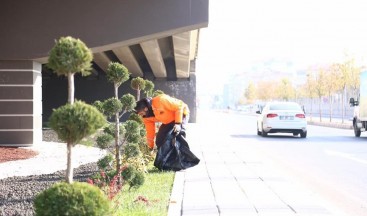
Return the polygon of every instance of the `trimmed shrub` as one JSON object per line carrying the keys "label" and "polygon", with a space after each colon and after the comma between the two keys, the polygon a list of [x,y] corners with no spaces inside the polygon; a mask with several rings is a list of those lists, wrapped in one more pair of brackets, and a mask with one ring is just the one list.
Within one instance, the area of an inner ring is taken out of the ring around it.
{"label": "trimmed shrub", "polygon": [[106,120],[102,113],[99,112],[96,108],[81,101],[77,101],[73,104],[67,104],[58,108],[54,110],[49,120],[50,121],[49,125],[58,135],[61,140],[74,144],[78,142],[86,136],[94,133],[105,124],[106,124]]}
{"label": "trimmed shrub", "polygon": [[103,169],[103,170],[112,169],[114,160],[114,156],[111,154],[107,154],[107,155],[97,161],[97,164],[98,168]]}
{"label": "trimmed shrub", "polygon": [[62,216],[66,215],[73,216],[90,216],[111,215],[113,214],[112,207],[111,203],[102,191],[98,188],[94,186],[87,183],[77,182],[70,184],[63,182],[57,183],[37,195],[34,201],[35,214],[39,216]]}
{"label": "trimmed shrub", "polygon": [[137,157],[141,155],[141,150],[140,152],[139,145],[136,143],[128,143],[128,144],[124,146],[124,154],[126,158],[128,158]]}
{"label": "trimmed shrub", "polygon": [[96,142],[98,147],[102,149],[107,149],[112,142],[113,140],[114,142],[114,137],[109,134],[103,134],[98,137],[97,136]]}
{"label": "trimmed shrub", "polygon": [[123,65],[117,62],[111,62],[110,64],[109,62],[108,69],[106,74],[108,81],[109,81],[119,86],[130,78],[130,74],[127,68]]}
{"label": "trimmed shrub", "polygon": [[130,165],[128,165],[121,173],[121,175],[125,181],[130,185],[129,189],[133,188],[133,187],[137,188],[143,185],[145,181],[145,176],[143,172],[137,170],[134,166]]}
{"label": "trimmed shrub", "polygon": [[137,78],[133,78],[131,81],[131,88],[135,90],[141,90],[145,89],[145,87],[146,83],[144,79],[140,77],[135,77]]}
{"label": "trimmed shrub", "polygon": [[115,98],[109,98],[103,102],[103,108],[104,114],[105,114],[109,117],[111,117],[118,113],[122,110],[122,105],[121,101]]}
{"label": "trimmed shrub", "polygon": [[67,76],[67,74],[72,73],[80,72],[84,76],[89,75],[91,70],[92,63],[93,57],[92,51],[86,46],[84,42],[79,39],[76,39],[72,37],[68,36],[69,37],[62,37],[58,40],[56,42],[55,46],[51,49],[47,66],[54,71],[59,75],[63,75]]}
{"label": "trimmed shrub", "polygon": [[127,94],[123,95],[120,99],[121,104],[122,102],[122,106],[123,108],[122,109],[126,111],[131,111],[135,108],[136,104],[136,102],[135,97],[131,94]]}

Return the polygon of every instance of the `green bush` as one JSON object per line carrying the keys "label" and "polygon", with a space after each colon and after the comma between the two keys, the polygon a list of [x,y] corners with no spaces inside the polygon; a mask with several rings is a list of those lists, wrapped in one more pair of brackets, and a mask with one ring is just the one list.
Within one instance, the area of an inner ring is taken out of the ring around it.
{"label": "green bush", "polygon": [[153,97],[163,94],[165,93],[161,90],[157,90],[153,92]]}
{"label": "green bush", "polygon": [[[115,125],[113,124],[108,124],[108,126],[106,126],[103,130],[104,133],[113,136],[111,137],[115,137]],[[120,133],[119,132],[120,135],[125,133],[125,129],[121,123],[119,126],[119,131]]]}
{"label": "green bush", "polygon": [[37,195],[34,201],[35,215],[49,216],[62,216],[66,215],[73,216],[89,216],[112,215],[112,206],[110,202],[103,192],[98,188],[94,186],[87,183],[75,182],[73,184],[63,183],[57,183]]}
{"label": "green bush", "polygon": [[85,103],[80,101],[76,101],[73,105],[67,104],[58,108],[54,110],[49,120],[50,127],[57,133],[59,138],[64,141],[74,144],[78,142],[86,136],[94,133],[106,123],[106,120],[102,113],[101,113],[94,107]]}
{"label": "green bush", "polygon": [[149,80],[145,80],[145,93],[147,97],[151,97],[153,93],[154,88],[154,84],[153,82]]}
{"label": "green bush", "polygon": [[140,133],[141,128],[139,123],[135,121],[131,120],[127,120],[123,125],[127,134],[125,136],[127,141],[130,142],[139,142],[137,141],[141,138]]}
{"label": "green bush", "polygon": [[102,149],[107,149],[110,145],[113,140],[114,142],[114,137],[109,134],[103,134],[99,136],[98,136],[96,140],[97,146]]}
{"label": "green bush", "polygon": [[146,83],[144,79],[140,77],[135,77],[137,78],[133,78],[131,81],[131,88],[135,90],[141,90],[145,89],[145,87]]}
{"label": "green bush", "polygon": [[123,110],[130,111],[132,111],[136,105],[136,101],[134,96],[130,94],[126,94],[124,95],[120,98],[120,102],[122,103]]}
{"label": "green bush", "polygon": [[104,114],[110,117],[114,115],[122,110],[122,105],[121,101],[115,98],[109,98],[103,102],[103,108]]}
{"label": "green bush", "polygon": [[80,72],[84,76],[89,75],[91,70],[93,55],[91,51],[85,44],[85,43],[78,39],[73,38],[69,36],[67,37],[62,37],[58,40],[56,42],[55,46],[51,49],[49,57],[47,66],[54,71],[59,75],[63,75],[67,76],[67,74],[71,73]]}
{"label": "green bush", "polygon": [[132,165],[128,165],[126,169],[124,169],[121,173],[121,175],[125,181],[129,184],[130,188],[134,187],[137,188],[143,185],[145,181],[145,176],[143,172],[138,170],[133,166]]}
{"label": "green bush", "polygon": [[92,104],[92,105],[96,107],[101,113],[104,113],[103,104],[104,103],[98,100],[96,101]]}
{"label": "green bush", "polygon": [[137,188],[143,185],[145,181],[145,176],[143,172],[136,172],[134,176],[129,183],[130,187],[135,187]]}
{"label": "green bush", "polygon": [[[143,126],[141,127],[144,127],[143,118],[139,115],[135,113],[131,113],[128,119],[128,120],[132,120],[137,122]],[[143,131],[145,131],[144,129]]]}
{"label": "green bush", "polygon": [[124,147],[124,154],[126,158],[137,157],[141,155],[141,152],[138,144],[136,143],[127,143]]}
{"label": "green bush", "polygon": [[108,69],[106,74],[108,81],[109,81],[118,85],[119,86],[123,83],[129,79],[130,74],[127,68],[123,65],[119,63],[115,62],[111,62],[110,64],[109,62]]}
{"label": "green bush", "polygon": [[110,169],[112,168],[114,160],[114,156],[111,154],[107,154],[107,155],[97,161],[97,164],[98,168],[105,170]]}

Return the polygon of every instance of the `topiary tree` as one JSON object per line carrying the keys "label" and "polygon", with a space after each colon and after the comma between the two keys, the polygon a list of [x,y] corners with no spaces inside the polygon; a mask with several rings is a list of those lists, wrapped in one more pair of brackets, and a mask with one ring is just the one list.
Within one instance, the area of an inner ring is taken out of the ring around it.
{"label": "topiary tree", "polygon": [[118,129],[116,130],[117,125],[115,120],[114,126],[108,126],[104,128],[104,133],[97,138],[97,144],[100,148],[105,149],[109,149],[110,143],[114,139],[114,148],[116,163],[116,170],[120,170],[121,164],[121,150],[125,142],[126,138],[133,131],[126,131],[123,125],[120,124],[119,119],[125,114],[133,110],[136,104],[134,96],[130,94],[124,94],[119,100],[115,98],[106,99],[104,102],[96,101],[94,105],[107,116],[110,117],[114,115],[118,120]]}
{"label": "topiary tree", "polygon": [[[122,162],[131,162],[139,161],[139,159],[128,161],[127,158],[132,157],[139,158],[141,151],[133,152],[135,140],[139,140],[141,131],[137,122],[136,127],[132,126],[135,123],[127,121],[120,125],[120,118],[125,114],[133,110],[136,104],[136,101],[134,96],[130,94],[125,94],[118,100],[118,87],[129,78],[129,73],[126,67],[119,63],[112,62],[109,65],[107,73],[107,79],[114,84],[115,97],[106,100],[102,102],[97,101],[93,104],[108,117],[114,117],[113,127],[111,126],[105,127],[104,133],[97,138],[97,144],[100,148],[108,150],[116,155],[113,162],[111,157],[107,155],[106,157],[101,159],[102,162],[98,165],[104,165],[103,167],[99,166],[101,168],[115,175],[120,175],[121,167]],[[106,170],[111,168],[113,163],[117,166],[115,170]],[[114,148],[110,148],[112,139],[114,142]],[[121,184],[120,176],[118,176],[118,184]],[[137,165],[145,163],[140,161]],[[126,148],[128,153],[124,153]],[[129,182],[126,178],[125,181]],[[123,152],[123,158],[121,155]]]}
{"label": "topiary tree", "polygon": [[57,183],[37,195],[34,200],[35,215],[40,216],[53,216],[76,215],[80,216],[103,215],[112,215],[113,211],[111,203],[102,191],[98,188],[94,186],[87,183],[75,182],[72,184],[61,182],[62,183]]}
{"label": "topiary tree", "polygon": [[50,127],[56,132],[59,138],[67,143],[67,160],[66,181],[71,184],[73,180],[72,151],[72,147],[81,140],[85,137],[94,133],[100,128],[104,126],[106,122],[105,116],[101,113],[94,107],[85,103],[77,100],[74,104],[67,104],[58,108],[54,110],[50,117],[49,122]]}
{"label": "topiary tree", "polygon": [[161,90],[157,90],[153,92],[153,97],[157,96],[161,94],[163,94],[165,93]]}
{"label": "topiary tree", "polygon": [[136,99],[137,101],[140,100],[140,91],[145,89],[146,82],[143,78],[139,77],[138,77],[131,79],[131,85],[132,89],[136,90],[137,92]]}
{"label": "topiary tree", "polygon": [[94,132],[100,127],[102,127],[105,121],[104,117],[94,108],[80,102],[76,106],[72,106],[74,103],[74,74],[78,72],[84,76],[90,74],[91,64],[93,57],[91,50],[80,40],[74,38],[70,37],[62,37],[58,40],[56,42],[55,46],[51,49],[47,65],[51,69],[58,75],[62,75],[68,77],[68,102],[69,104],[54,111],[50,118],[50,127],[55,130],[60,138],[67,143],[67,162],[66,181],[71,184],[73,179],[72,164],[72,148],[80,139],[83,136],[89,135]]}
{"label": "topiary tree", "polygon": [[146,96],[148,97],[152,97],[154,88],[154,84],[153,82],[149,80],[145,80],[145,86],[144,91]]}
{"label": "topiary tree", "polygon": [[114,109],[108,113],[114,113],[115,117],[115,135],[114,133],[115,141],[115,150],[117,166],[116,165],[116,170],[120,170],[121,164],[120,160],[119,139],[120,133],[119,131],[120,127],[119,128],[120,122],[119,124],[120,114],[123,106],[121,102],[118,98],[118,89],[122,83],[123,83],[129,79],[130,74],[127,68],[123,65],[119,63],[115,62],[111,62],[108,66],[107,74],[107,79],[108,81],[113,83],[114,85],[114,90],[115,98],[113,99],[116,103],[111,106],[107,106],[112,108]]}
{"label": "topiary tree", "polygon": [[57,40],[55,45],[50,52],[48,61],[47,66],[54,71],[57,75],[61,76],[62,75],[68,77],[68,102],[73,105],[74,99],[74,74],[78,72],[85,76],[90,74],[91,68],[91,64],[93,57],[91,50],[80,40],[69,36],[67,37],[62,37],[58,40]]}

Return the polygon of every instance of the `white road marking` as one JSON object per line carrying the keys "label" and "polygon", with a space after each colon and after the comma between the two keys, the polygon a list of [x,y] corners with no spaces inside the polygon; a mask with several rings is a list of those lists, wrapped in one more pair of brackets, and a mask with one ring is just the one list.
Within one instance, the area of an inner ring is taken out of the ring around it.
{"label": "white road marking", "polygon": [[361,159],[354,156],[353,155],[353,154],[346,153],[335,151],[329,150],[325,150],[325,153],[329,155],[336,156],[337,156],[351,160],[364,164],[367,164],[367,160]]}

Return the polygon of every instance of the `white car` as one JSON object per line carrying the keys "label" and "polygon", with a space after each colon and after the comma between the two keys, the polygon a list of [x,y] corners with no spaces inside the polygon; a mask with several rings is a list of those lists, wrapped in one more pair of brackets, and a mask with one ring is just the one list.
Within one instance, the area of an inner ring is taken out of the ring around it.
{"label": "white car", "polygon": [[306,139],[307,133],[307,122],[306,118],[305,113],[299,104],[294,102],[268,102],[261,111],[257,111],[258,116],[257,123],[257,135],[261,135],[264,137],[268,135],[268,133],[291,133],[295,136],[299,136]]}

